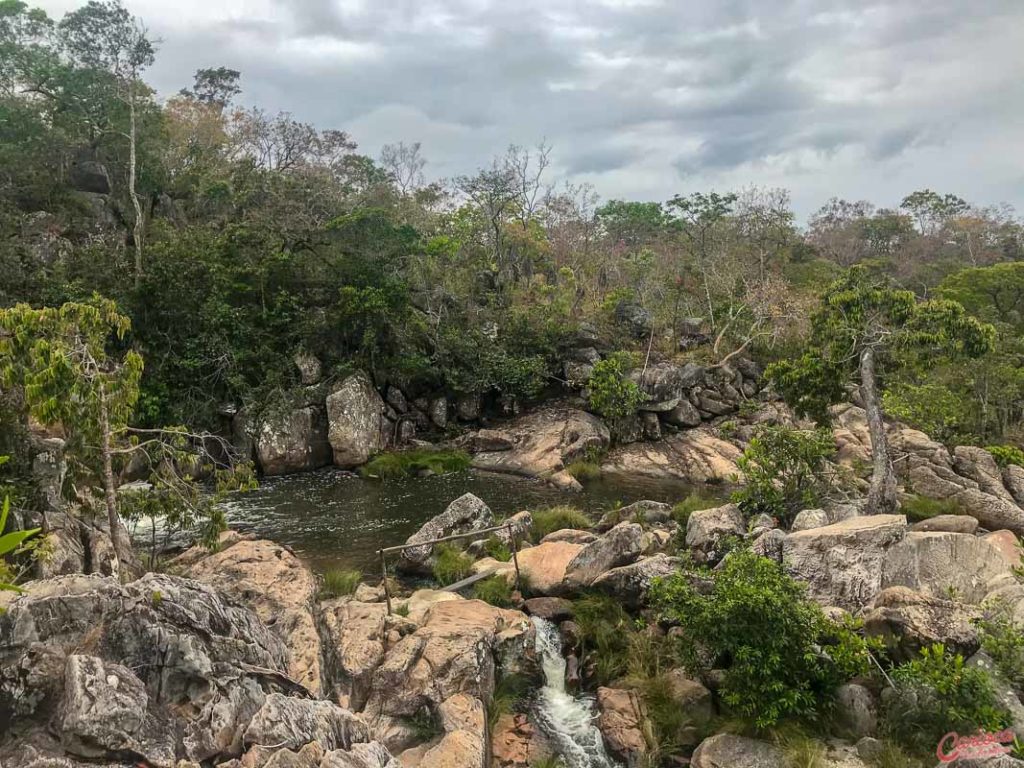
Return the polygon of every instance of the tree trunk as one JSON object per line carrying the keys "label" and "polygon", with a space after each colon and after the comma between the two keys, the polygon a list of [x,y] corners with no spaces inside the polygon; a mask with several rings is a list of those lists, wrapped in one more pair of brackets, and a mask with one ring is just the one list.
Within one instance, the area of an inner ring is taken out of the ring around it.
{"label": "tree trunk", "polygon": [[884,514],[894,512],[898,506],[896,491],[896,481],[889,450],[877,385],[875,366],[875,353],[873,347],[867,347],[860,354],[860,368],[861,390],[867,416],[872,452],[873,470],[867,500],[868,514]]}
{"label": "tree trunk", "polygon": [[121,534],[121,527],[117,507],[116,488],[113,470],[109,417],[105,388],[101,383],[99,390],[99,413],[100,421],[104,495],[107,512],[109,532],[113,550],[113,555],[111,563],[112,575],[119,579],[121,575],[121,563],[125,560],[126,544]]}
{"label": "tree trunk", "polygon": [[134,86],[133,83],[128,94],[129,118],[129,192],[135,213],[135,219],[133,229],[133,242],[135,253],[135,285],[138,286],[141,280],[143,269],[143,249],[144,217],[137,190],[137,128]]}

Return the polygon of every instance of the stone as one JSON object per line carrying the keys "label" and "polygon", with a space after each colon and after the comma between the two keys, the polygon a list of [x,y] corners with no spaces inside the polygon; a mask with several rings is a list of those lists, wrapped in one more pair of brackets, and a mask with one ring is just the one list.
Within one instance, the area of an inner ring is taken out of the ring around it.
{"label": "stone", "polygon": [[660,440],[662,436],[660,422],[656,413],[648,411],[643,411],[640,415],[642,433],[645,440],[654,441]]}
{"label": "stone", "polygon": [[362,709],[369,695],[374,671],[383,663],[386,649],[385,640],[388,626],[386,605],[379,602],[369,603],[341,598],[322,603],[320,613],[329,647],[335,659],[336,676],[334,680],[335,687],[345,697],[346,705],[356,710]]}
{"label": "stone", "polygon": [[968,488],[951,497],[967,514],[976,518],[981,526],[991,531],[1008,529],[1019,536],[1024,536],[1024,510],[1014,502],[972,488]]}
{"label": "stone", "polygon": [[1010,464],[1003,469],[1002,477],[1004,485],[1018,505],[1024,505],[1024,467],[1016,465]]}
{"label": "stone", "polygon": [[430,400],[427,414],[434,425],[440,429],[446,429],[448,422],[448,403],[446,397],[437,397]]}
{"label": "stone", "polygon": [[409,404],[404,394],[401,389],[393,385],[389,385],[386,390],[385,395],[385,402],[398,414],[406,414],[409,410]]}
{"label": "stone", "polygon": [[687,400],[681,399],[674,407],[663,414],[662,418],[668,424],[682,428],[698,427],[702,423],[702,418],[699,411]]}
{"label": "stone", "polygon": [[478,735],[465,731],[457,731],[446,734],[438,744],[427,751],[419,763],[417,768],[485,768],[486,752],[486,745]]}
{"label": "stone", "polygon": [[546,596],[564,594],[567,590],[565,583],[566,572],[570,562],[587,546],[565,541],[548,541],[521,551],[518,555],[520,570],[529,583],[531,592]]}
{"label": "stone", "polygon": [[385,447],[386,441],[382,429],[384,403],[367,374],[360,371],[345,378],[326,398],[329,431],[328,436],[333,452],[334,463],[341,468],[353,468],[366,463],[370,457]]}
{"label": "stone", "polygon": [[898,661],[909,661],[918,657],[920,650],[936,643],[942,643],[950,650],[967,658],[979,649],[980,643],[978,632],[974,623],[981,615],[977,609],[951,600],[922,594],[906,587],[889,587],[876,594],[872,605],[863,617],[865,634],[882,639],[892,657]]}
{"label": "stone", "polygon": [[605,532],[621,522],[635,522],[643,524],[657,524],[666,523],[671,520],[672,506],[665,503],[649,500],[641,500],[617,509],[610,510],[603,515],[596,527],[599,532]]}
{"label": "stone", "polygon": [[[421,542],[488,528],[494,525],[493,513],[483,501],[471,493],[466,493],[449,504],[445,511],[423,524],[420,529],[406,540],[406,545],[415,545]],[[398,566],[407,571],[430,572],[434,549],[430,544],[402,550]]]}
{"label": "stone", "polygon": [[556,623],[573,617],[574,613],[573,603],[567,599],[555,597],[536,597],[525,600],[525,609],[527,613]]}
{"label": "stone", "polygon": [[719,507],[692,512],[687,521],[685,541],[687,546],[707,553],[715,550],[725,537],[742,537],[745,532],[745,521],[737,505],[731,503]]}
{"label": "stone", "polygon": [[1024,550],[1017,536],[1008,530],[992,531],[981,537],[982,541],[994,547],[999,553],[1003,561],[1010,570],[1024,566]]}
{"label": "stone", "polygon": [[699,741],[698,734],[704,732],[715,716],[716,710],[711,691],[699,682],[690,678],[684,669],[673,669],[665,674],[673,700],[685,715],[685,724],[678,733],[674,735],[678,743],[693,746]]}
{"label": "stone", "polygon": [[581,545],[585,545],[597,540],[598,535],[589,531],[569,528],[554,531],[546,535],[541,539],[540,543],[559,542],[566,542]]}
{"label": "stone", "polygon": [[647,337],[651,332],[653,325],[653,317],[650,311],[633,301],[622,300],[617,305],[614,311],[615,322],[620,326],[633,338],[638,339]]}
{"label": "stone", "polygon": [[500,715],[491,732],[491,751],[494,768],[529,768],[552,754],[541,732],[531,722],[528,715],[519,713],[508,713]]}
{"label": "stone", "polygon": [[597,691],[597,701],[599,713],[597,720],[606,748],[612,756],[626,763],[629,768],[634,768],[641,765],[647,754],[648,748],[643,729],[646,718],[646,712],[641,698],[636,691],[601,687]]}
{"label": "stone", "polygon": [[967,666],[984,670],[988,676],[998,703],[1010,713],[1010,729],[1018,739],[1024,739],[1024,704],[1020,699],[1014,686],[1009,682],[989,655],[982,650],[967,659]]}
{"label": "stone", "polygon": [[877,729],[878,721],[877,708],[872,694],[864,687],[855,683],[847,683],[836,689],[835,723],[837,728],[842,735],[853,740],[874,735]]}
{"label": "stone", "polygon": [[329,701],[294,698],[278,693],[270,693],[245,730],[242,741],[246,745],[276,745],[296,750],[308,742],[316,741],[326,750],[349,749],[355,742],[366,742],[370,740],[370,732],[365,722],[359,717]]}
{"label": "stone", "polygon": [[924,532],[942,532],[972,534],[978,529],[978,521],[969,515],[945,514],[922,520],[910,526],[910,530]]}
{"label": "stone", "polygon": [[714,434],[706,428],[695,428],[675,434],[653,443],[635,443],[619,446],[608,452],[602,463],[602,471],[607,474],[649,478],[661,480],[676,480],[694,484],[722,482],[740,474],[736,462],[743,453],[738,447]]}
{"label": "stone", "polygon": [[643,529],[639,524],[626,522],[618,524],[597,540],[584,546],[567,565],[565,575],[566,584],[571,588],[579,589],[587,587],[599,576],[613,568],[629,564],[637,559],[643,550]]}
{"label": "stone", "polygon": [[751,549],[756,554],[776,561],[781,564],[783,560],[783,552],[786,535],[781,529],[774,528],[765,531],[757,536],[751,543]]}
{"label": "stone", "polygon": [[823,605],[836,606],[855,611],[868,604],[882,587],[882,566],[889,550],[904,538],[907,528],[906,518],[901,515],[875,515],[853,518],[823,527],[790,533],[783,542],[783,562],[788,573],[808,585],[808,596]]}
{"label": "stone", "polygon": [[791,531],[800,531],[823,527],[830,524],[829,516],[823,509],[809,509],[803,510],[796,515],[791,526]]}
{"label": "stone", "polygon": [[455,413],[458,420],[464,422],[471,422],[476,421],[480,418],[481,412],[481,399],[479,395],[474,394],[459,397],[455,402]]}
{"label": "stone", "polygon": [[511,544],[511,537],[514,537],[518,546],[530,540],[533,526],[533,517],[531,512],[523,510],[505,519],[501,524],[508,527],[511,531],[503,529],[494,533],[495,537],[504,544],[508,546]]}
{"label": "stone", "polygon": [[598,577],[591,584],[592,588],[616,598],[626,607],[634,610],[642,606],[646,601],[647,594],[655,579],[670,577],[681,567],[681,559],[662,554],[656,554],[631,564],[609,570]]}
{"label": "stone", "polygon": [[737,735],[721,733],[704,740],[695,751],[691,759],[691,768],[781,768],[787,764],[783,750],[765,742]]}
{"label": "stone", "polygon": [[508,432],[496,429],[482,429],[459,438],[455,443],[460,447],[472,453],[498,452],[512,450],[516,444],[516,437]]}
{"label": "stone", "polygon": [[314,355],[306,351],[299,351],[293,356],[293,361],[300,375],[300,380],[303,385],[308,386],[314,385],[320,382],[322,377],[322,366],[320,360]]}
{"label": "stone", "polygon": [[105,165],[97,160],[84,157],[79,157],[72,161],[69,171],[69,183],[72,188],[78,191],[100,195],[109,195],[111,191],[111,186],[109,174]]}
{"label": "stone", "polygon": [[280,475],[311,470],[327,465],[331,458],[331,446],[328,441],[326,416],[323,410],[314,406],[271,412],[261,421],[255,442],[257,461],[262,472],[267,475]]}
{"label": "stone", "polygon": [[1008,491],[1003,483],[1003,475],[992,454],[983,448],[972,446],[957,446],[953,452],[953,469],[961,476],[973,480],[981,491],[1010,503],[1015,503],[1012,494]]}

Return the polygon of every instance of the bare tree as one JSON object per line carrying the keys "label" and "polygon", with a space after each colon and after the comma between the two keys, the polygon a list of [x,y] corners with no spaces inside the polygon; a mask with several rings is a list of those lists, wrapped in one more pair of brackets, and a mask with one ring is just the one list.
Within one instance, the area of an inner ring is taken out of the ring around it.
{"label": "bare tree", "polygon": [[386,144],[381,148],[380,162],[400,192],[404,196],[411,194],[424,186],[425,180],[423,170],[426,165],[426,161],[420,153],[421,147],[420,141],[408,145],[403,142],[396,144]]}

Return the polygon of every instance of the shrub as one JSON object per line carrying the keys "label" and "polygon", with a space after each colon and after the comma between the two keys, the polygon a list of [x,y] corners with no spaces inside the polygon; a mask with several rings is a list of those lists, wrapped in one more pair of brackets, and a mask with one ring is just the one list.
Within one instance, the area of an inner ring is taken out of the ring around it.
{"label": "shrub", "polygon": [[945,499],[941,500],[915,495],[902,500],[900,511],[912,522],[917,522],[941,515],[952,515],[963,514],[963,510],[954,499]]}
{"label": "shrub", "polygon": [[836,687],[855,675],[868,672],[868,648],[851,626],[832,623],[817,605],[805,597],[805,588],[784,573],[779,564],[742,548],[731,553],[714,573],[711,593],[698,592],[691,582],[693,574],[680,573],[655,585],[651,596],[663,619],[681,625],[684,631],[679,648],[685,665],[697,672],[710,661],[711,665],[728,664],[721,690],[722,701],[738,716],[751,719],[758,728],[769,727],[786,718],[813,719],[828,711]]}
{"label": "shrub", "polygon": [[572,462],[565,467],[565,471],[577,480],[591,480],[601,476],[601,471],[600,464],[595,462],[584,460],[578,460]]}
{"label": "shrub", "polygon": [[493,730],[501,716],[515,712],[522,707],[530,687],[529,681],[525,676],[516,674],[502,676],[497,682],[488,709],[488,717],[490,729]]}
{"label": "shrub", "polygon": [[684,529],[690,516],[694,512],[712,508],[718,506],[721,502],[711,497],[702,494],[698,492],[692,492],[683,500],[675,504],[672,508],[672,518]]}
{"label": "shrub", "polygon": [[1009,713],[1000,706],[989,677],[984,670],[966,665],[962,656],[947,651],[943,645],[937,644],[921,650],[919,657],[895,668],[890,674],[898,689],[885,703],[881,721],[892,739],[922,753],[933,750],[943,736],[952,731],[967,734],[978,730],[999,731],[1010,723]]}
{"label": "shrub", "polygon": [[978,622],[983,649],[992,659],[1000,673],[1018,690],[1024,689],[1024,627],[1013,620],[1005,604],[1001,602],[986,605],[986,615]]}
{"label": "shrub", "polygon": [[445,474],[462,471],[469,468],[471,461],[469,455],[461,451],[444,451],[429,449],[416,449],[407,451],[380,453],[359,469],[361,476],[385,480],[413,476],[422,471],[429,471],[435,474]]}
{"label": "shrub", "polygon": [[576,529],[588,529],[592,523],[585,513],[577,508],[566,505],[559,505],[534,512],[533,517],[533,531],[535,538],[539,539],[555,531],[569,528]]}
{"label": "shrub", "polygon": [[986,450],[992,455],[997,464],[1001,467],[1012,465],[1020,466],[1024,467],[1024,451],[1017,447],[1012,445],[994,445],[990,446],[986,446]]}
{"label": "shrub", "polygon": [[352,594],[356,589],[364,576],[359,570],[329,570],[323,574],[322,583],[319,594],[321,598],[334,598]]}
{"label": "shrub", "polygon": [[484,543],[484,551],[490,557],[501,562],[509,562],[512,558],[512,554],[508,544],[495,535],[491,535]]}
{"label": "shrub", "polygon": [[587,385],[589,392],[589,403],[592,410],[608,419],[621,419],[634,414],[640,405],[645,401],[646,397],[637,384],[626,377],[626,373],[633,366],[629,354],[620,352],[596,363]]}
{"label": "shrub", "polygon": [[581,667],[586,668],[591,664],[593,681],[600,685],[607,684],[626,673],[630,663],[630,644],[629,639],[632,628],[631,619],[620,603],[612,597],[598,594],[587,594],[574,602],[574,619],[579,630]]}
{"label": "shrub", "polygon": [[444,543],[437,545],[435,552],[435,561],[433,567],[434,578],[444,587],[459,581],[469,576],[474,562],[473,558],[450,543]]}
{"label": "shrub", "polygon": [[513,606],[512,596],[513,588],[504,575],[496,574],[475,583],[473,590],[473,597],[500,608],[508,608]]}
{"label": "shrub", "polygon": [[816,505],[830,489],[833,480],[826,466],[827,459],[835,452],[835,443],[831,432],[827,429],[801,430],[772,425],[760,427],[737,463],[744,476],[745,487],[734,493],[733,498],[748,518],[761,512],[777,518],[788,525],[799,510]]}

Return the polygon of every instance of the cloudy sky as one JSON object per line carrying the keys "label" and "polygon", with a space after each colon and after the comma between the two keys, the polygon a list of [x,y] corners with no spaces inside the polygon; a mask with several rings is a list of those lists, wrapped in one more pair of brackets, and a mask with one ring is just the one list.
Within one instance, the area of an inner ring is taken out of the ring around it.
{"label": "cloudy sky", "polygon": [[[165,96],[188,84],[196,67],[225,65],[242,71],[245,102],[292,112],[299,119],[348,131],[371,156],[386,142],[422,141],[431,178],[470,172],[511,143],[531,144],[545,138],[552,146],[555,174],[593,184],[602,197],[659,200],[694,190],[729,190],[752,184],[790,188],[797,211],[804,217],[833,195],[893,205],[908,191],[925,187],[959,194],[978,204],[1009,202],[1024,211],[1024,0],[485,0],[125,0],[163,42],[149,79]],[[78,4],[72,0],[45,0],[40,4],[56,17]]]}

